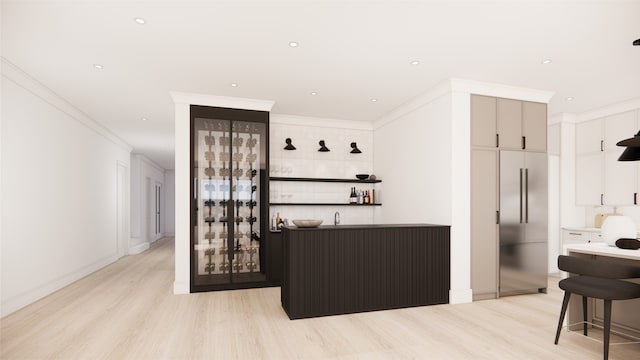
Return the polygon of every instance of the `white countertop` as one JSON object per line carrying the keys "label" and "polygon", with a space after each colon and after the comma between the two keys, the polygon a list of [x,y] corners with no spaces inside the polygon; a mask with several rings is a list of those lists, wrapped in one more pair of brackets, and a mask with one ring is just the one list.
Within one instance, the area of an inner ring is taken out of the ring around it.
{"label": "white countertop", "polygon": [[571,252],[595,255],[629,259],[640,261],[640,250],[634,250],[622,249],[610,246],[605,243],[590,243],[586,244],[572,244],[564,246],[564,253],[567,254]]}
{"label": "white countertop", "polygon": [[600,232],[601,230],[601,228],[589,227],[562,227],[563,230],[573,231],[577,231],[596,232]]}

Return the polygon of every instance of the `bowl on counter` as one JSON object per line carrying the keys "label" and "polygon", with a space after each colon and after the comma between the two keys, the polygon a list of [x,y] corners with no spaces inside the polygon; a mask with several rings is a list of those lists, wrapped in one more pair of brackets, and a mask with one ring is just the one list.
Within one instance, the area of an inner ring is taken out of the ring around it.
{"label": "bowl on counter", "polygon": [[323,220],[303,219],[295,219],[291,221],[293,222],[293,224],[300,228],[309,228],[318,227],[323,221]]}
{"label": "bowl on counter", "polygon": [[358,178],[360,180],[365,180],[369,178],[369,174],[356,174],[356,178]]}

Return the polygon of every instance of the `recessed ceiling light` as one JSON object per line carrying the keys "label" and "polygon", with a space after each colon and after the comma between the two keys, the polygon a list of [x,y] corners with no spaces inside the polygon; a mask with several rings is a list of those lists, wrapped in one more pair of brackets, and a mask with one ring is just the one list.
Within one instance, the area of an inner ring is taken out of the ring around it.
{"label": "recessed ceiling light", "polygon": [[572,101],[575,99],[572,97],[568,97],[567,96],[566,101]]}
{"label": "recessed ceiling light", "polygon": [[552,63],[552,60],[550,59],[544,59],[542,62],[542,64],[548,64]]}
{"label": "recessed ceiling light", "polygon": [[133,19],[135,20],[134,21],[139,24],[141,24],[141,25],[146,23],[146,20],[143,18],[137,17]]}
{"label": "recessed ceiling light", "polygon": [[236,87],[239,85],[236,83],[231,83],[230,86],[232,87]]}
{"label": "recessed ceiling light", "polygon": [[370,100],[372,101],[370,102],[377,102],[378,100],[374,98]]}
{"label": "recessed ceiling light", "polygon": [[421,63],[417,60],[412,61],[410,64],[413,65],[418,65]]}
{"label": "recessed ceiling light", "polygon": [[292,42],[289,42],[289,46],[292,47],[298,47],[299,45],[299,43],[294,41],[290,41]]}
{"label": "recessed ceiling light", "polygon": [[99,64],[95,64],[93,65],[95,69],[103,69],[104,67],[103,65]]}
{"label": "recessed ceiling light", "polygon": [[310,95],[315,96],[317,95],[317,92],[311,92]]}
{"label": "recessed ceiling light", "polygon": [[141,117],[142,122],[143,121],[147,121],[147,118],[145,117]]}

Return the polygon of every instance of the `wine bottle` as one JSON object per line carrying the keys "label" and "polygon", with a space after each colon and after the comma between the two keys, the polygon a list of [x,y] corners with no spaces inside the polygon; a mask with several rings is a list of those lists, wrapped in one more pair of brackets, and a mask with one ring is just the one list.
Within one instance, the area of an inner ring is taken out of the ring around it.
{"label": "wine bottle", "polygon": [[364,198],[363,202],[364,204],[368,204],[370,203],[370,199],[368,191],[365,190],[364,194]]}
{"label": "wine bottle", "polygon": [[349,203],[351,204],[355,204],[356,202],[356,196],[355,187],[352,187],[351,190]]}

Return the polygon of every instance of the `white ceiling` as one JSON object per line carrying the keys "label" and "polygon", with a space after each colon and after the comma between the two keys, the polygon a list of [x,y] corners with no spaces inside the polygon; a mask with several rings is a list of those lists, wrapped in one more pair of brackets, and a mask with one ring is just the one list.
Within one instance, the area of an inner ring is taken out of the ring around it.
{"label": "white ceiling", "polygon": [[[640,96],[640,48],[631,44],[640,37],[640,1],[528,1],[522,0],[500,1],[321,1],[301,0],[283,1],[103,0],[50,1],[2,0],[2,56],[131,144],[137,153],[145,154],[165,168],[173,169],[174,145],[174,113],[169,91],[178,91],[274,100],[274,113],[352,120],[372,121],[444,80],[453,77],[552,91],[556,93],[549,106],[549,113],[582,112]],[[146,18],[146,25],[136,24],[134,17]],[[546,57],[554,61],[549,65],[540,64]],[[289,41],[300,42],[297,48],[289,47]],[[92,67],[95,63],[105,66],[101,71]],[[419,66],[409,65],[412,60],[420,60]]]}

